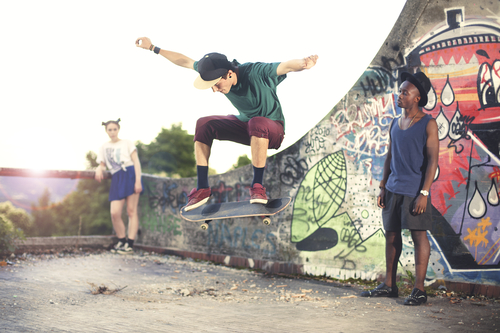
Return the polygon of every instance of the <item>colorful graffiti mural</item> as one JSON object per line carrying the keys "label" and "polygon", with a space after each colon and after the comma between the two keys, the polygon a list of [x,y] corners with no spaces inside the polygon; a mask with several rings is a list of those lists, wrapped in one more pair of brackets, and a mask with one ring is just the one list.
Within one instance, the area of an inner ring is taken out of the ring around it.
{"label": "colorful graffiti mural", "polygon": [[433,88],[429,94],[429,102],[424,109],[436,119],[439,128],[440,150],[439,170],[432,188],[432,203],[441,223],[430,233],[437,250],[441,249],[445,263],[448,267],[450,276],[459,274],[470,280],[479,273],[484,279],[498,280],[500,264],[499,239],[500,214],[497,183],[500,178],[494,176],[500,164],[499,154],[500,132],[499,75],[500,27],[496,19],[471,17],[465,18],[464,8],[454,8],[446,11],[446,24],[439,29],[435,29],[424,36],[415,48],[407,54],[408,68],[418,68],[430,76]]}
{"label": "colorful graffiti mural", "polygon": [[[341,147],[358,172],[364,170],[353,180],[359,184],[349,185],[351,189],[363,190],[359,183],[364,176],[367,182],[380,181],[382,167],[388,141],[388,126],[401,112],[394,103],[397,93],[399,71],[424,71],[431,80],[432,85],[425,111],[433,116],[438,122],[441,147],[439,166],[432,189],[432,201],[435,219],[434,228],[429,233],[434,251],[427,278],[442,277],[454,279],[498,282],[500,269],[499,208],[498,183],[500,130],[499,94],[500,83],[499,70],[500,30],[496,19],[466,19],[462,8],[446,10],[446,26],[440,25],[423,36],[407,54],[405,64],[392,69],[369,67],[352,90],[362,92],[366,100],[344,107],[336,107],[333,111],[330,120],[337,138],[337,146]],[[405,256],[413,247],[407,238],[401,264],[411,268],[412,256]],[[354,214],[356,210],[370,214],[360,205],[354,203],[345,207],[345,214]],[[371,236],[358,228],[360,245]],[[303,224],[303,218],[296,215],[294,210],[292,225]],[[307,226],[312,229],[316,221],[310,218]],[[375,222],[374,233],[381,222]],[[312,269],[316,273],[322,273],[317,269]],[[335,202],[336,198],[332,197],[330,202]],[[307,183],[308,173],[303,182]],[[381,214],[375,211],[377,218]],[[326,258],[331,253],[321,256]]]}
{"label": "colorful graffiti mural", "polygon": [[[405,48],[392,47],[399,50],[395,57],[381,53],[366,70],[349,92],[327,115],[323,120],[294,145],[268,159],[265,184],[271,197],[291,196],[294,202],[267,227],[263,227],[256,219],[231,219],[212,223],[206,232],[199,230],[198,225],[179,220],[179,210],[186,202],[187,194],[194,185],[194,179],[171,179],[146,177],[146,193],[141,202],[142,243],[146,244],[275,261],[287,261],[302,265],[304,272],[341,278],[352,277],[374,279],[385,272],[385,243],[380,210],[375,204],[384,161],[387,153],[390,123],[402,114],[396,103],[400,71],[424,71],[431,80],[432,86],[424,111],[435,117],[439,128],[440,150],[439,165],[432,188],[433,229],[427,233],[432,245],[431,257],[427,273],[428,283],[438,279],[500,285],[500,199],[499,192],[500,170],[500,25],[498,18],[475,15],[467,16],[465,6],[460,8],[444,8],[442,17],[430,26]],[[210,177],[214,202],[247,200],[252,171],[250,167]],[[408,233],[404,231],[404,247],[400,262],[401,272],[413,269],[413,245]],[[397,40],[397,45],[406,45]]]}

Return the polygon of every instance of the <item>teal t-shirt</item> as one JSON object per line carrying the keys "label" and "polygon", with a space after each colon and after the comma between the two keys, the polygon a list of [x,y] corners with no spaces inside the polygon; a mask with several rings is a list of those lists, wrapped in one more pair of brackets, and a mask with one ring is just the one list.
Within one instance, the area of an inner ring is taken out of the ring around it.
{"label": "teal t-shirt", "polygon": [[[237,64],[239,69],[238,80],[237,84],[231,87],[231,90],[225,95],[239,112],[238,119],[245,122],[249,121],[251,118],[259,116],[268,118],[268,119],[281,121],[285,123],[281,105],[278,98],[276,90],[278,85],[286,78],[286,75],[277,76],[277,68],[280,63],[258,63],[251,63]],[[198,72],[197,61],[194,64],[194,69]]]}

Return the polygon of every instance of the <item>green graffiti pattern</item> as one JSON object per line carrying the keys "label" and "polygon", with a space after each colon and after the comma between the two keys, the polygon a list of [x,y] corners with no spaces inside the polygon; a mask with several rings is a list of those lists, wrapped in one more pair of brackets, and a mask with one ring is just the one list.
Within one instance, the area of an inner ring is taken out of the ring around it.
{"label": "green graffiti pattern", "polygon": [[[140,223],[141,227],[148,231],[154,232],[169,233],[175,236],[182,235],[181,221],[180,217],[173,215],[167,215],[157,212],[149,207],[147,204],[141,205],[141,214]],[[140,202],[146,202],[145,200]]]}
{"label": "green graffiti pattern", "polygon": [[291,238],[292,242],[299,242],[306,238],[331,220],[337,212],[344,200],[347,184],[347,172],[346,163],[343,151],[339,151],[325,157],[310,169],[304,178],[297,193],[294,203],[292,224],[291,231]]}
{"label": "green graffiti pattern", "polygon": [[173,235],[182,235],[181,228],[180,224],[181,220],[180,218],[173,215],[151,214],[147,214],[142,217],[141,225],[145,227],[146,230],[153,232],[170,233]]}

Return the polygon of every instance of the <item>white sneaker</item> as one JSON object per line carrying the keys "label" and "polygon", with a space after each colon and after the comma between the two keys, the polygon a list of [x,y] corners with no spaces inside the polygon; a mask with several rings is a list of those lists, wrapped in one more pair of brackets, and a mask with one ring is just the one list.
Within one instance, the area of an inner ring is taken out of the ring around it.
{"label": "white sneaker", "polygon": [[123,246],[117,249],[117,253],[122,254],[133,254],[133,248],[128,245],[130,244],[126,243]]}
{"label": "white sneaker", "polygon": [[124,244],[120,241],[114,245],[111,249],[110,252],[113,253],[117,253],[117,250],[121,248]]}

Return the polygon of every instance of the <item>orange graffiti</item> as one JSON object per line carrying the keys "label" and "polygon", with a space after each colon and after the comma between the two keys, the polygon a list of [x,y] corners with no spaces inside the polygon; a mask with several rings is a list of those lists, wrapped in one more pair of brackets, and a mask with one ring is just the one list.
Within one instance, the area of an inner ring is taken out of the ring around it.
{"label": "orange graffiti", "polygon": [[492,225],[492,223],[490,221],[490,217],[486,217],[488,218],[482,218],[480,223],[478,223],[478,227],[482,227],[483,232],[486,228],[487,227]]}
{"label": "orange graffiti", "polygon": [[488,233],[488,231],[481,232],[480,228],[475,228],[472,232],[470,228],[466,228],[469,234],[465,237],[464,236],[464,240],[469,240],[470,244],[470,246],[475,246],[476,248],[483,243],[484,243],[485,248],[489,241],[485,238]]}

